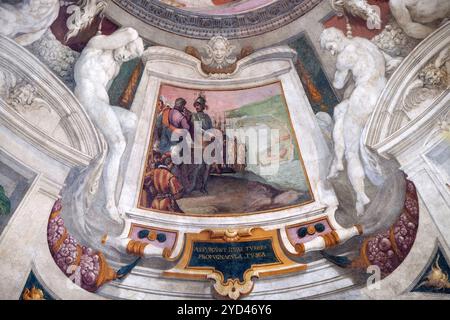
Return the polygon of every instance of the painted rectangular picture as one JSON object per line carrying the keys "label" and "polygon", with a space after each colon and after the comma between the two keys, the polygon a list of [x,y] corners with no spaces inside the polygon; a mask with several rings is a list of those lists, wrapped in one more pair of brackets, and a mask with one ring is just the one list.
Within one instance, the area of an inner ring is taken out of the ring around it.
{"label": "painted rectangular picture", "polygon": [[160,88],[146,161],[139,200],[139,208],[144,209],[177,214],[198,215],[228,215],[261,213],[267,211],[281,210],[303,205],[313,201],[313,197],[295,133],[285,100],[280,82],[257,87],[233,90],[204,90],[184,88],[163,84]]}

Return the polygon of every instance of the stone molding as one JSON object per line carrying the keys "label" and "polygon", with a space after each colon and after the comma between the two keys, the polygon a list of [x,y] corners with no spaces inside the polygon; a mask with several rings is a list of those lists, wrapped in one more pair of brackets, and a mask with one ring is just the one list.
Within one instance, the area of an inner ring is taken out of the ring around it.
{"label": "stone molding", "polygon": [[119,7],[147,24],[168,32],[191,38],[208,40],[212,37],[219,34],[229,39],[236,39],[254,36],[269,32],[277,29],[297,19],[315,7],[315,6],[323,0],[280,0],[261,8],[244,13],[233,15],[214,15],[202,14],[179,9],[155,0],[146,1],[138,0],[113,0],[111,4]]}

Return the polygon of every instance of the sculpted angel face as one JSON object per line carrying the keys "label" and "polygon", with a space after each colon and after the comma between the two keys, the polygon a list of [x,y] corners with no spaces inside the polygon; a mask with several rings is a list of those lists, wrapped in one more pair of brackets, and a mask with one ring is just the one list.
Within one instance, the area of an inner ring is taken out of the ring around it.
{"label": "sculpted angel face", "polygon": [[138,38],[125,46],[118,49],[114,50],[114,57],[116,61],[123,62],[129,61],[142,55],[144,50],[143,42],[141,38]]}
{"label": "sculpted angel face", "polygon": [[214,59],[217,63],[222,63],[228,55],[228,49],[226,43],[222,40],[219,39],[219,40],[215,42],[212,48],[212,51]]}
{"label": "sculpted angel face", "polygon": [[345,39],[343,32],[335,28],[328,28],[323,31],[320,38],[320,41],[322,49],[328,50],[333,56],[340,52],[342,46]]}
{"label": "sculpted angel face", "polygon": [[235,47],[229,43],[227,39],[221,36],[215,36],[210,40],[208,44],[204,46],[206,52],[206,56],[202,56],[202,62],[207,65],[214,65],[215,67],[222,68],[226,66],[234,63],[238,59],[232,55]]}

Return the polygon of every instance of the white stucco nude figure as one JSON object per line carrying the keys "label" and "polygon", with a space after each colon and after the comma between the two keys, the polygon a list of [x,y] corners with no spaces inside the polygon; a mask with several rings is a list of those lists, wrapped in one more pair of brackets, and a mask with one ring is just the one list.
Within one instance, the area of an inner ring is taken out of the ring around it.
{"label": "white stucco nude figure", "polygon": [[337,54],[336,71],[333,86],[342,90],[352,75],[354,83],[354,90],[339,104],[335,107],[334,114],[335,125],[333,130],[334,158],[329,174],[329,178],[337,177],[339,171],[344,170],[343,159],[344,155],[347,162],[347,171],[349,179],[357,196],[356,209],[358,215],[364,214],[364,206],[370,202],[365,192],[365,185],[364,181],[365,175],[360,155],[360,141],[363,129],[376,104],[378,98],[386,83],[385,72],[385,61],[383,55],[376,46],[367,39],[357,37],[348,38],[339,30],[335,28],[328,28],[320,35],[321,47],[329,51],[333,55]]}
{"label": "white stucco nude figure", "polygon": [[20,44],[24,46],[29,45],[42,37],[42,36],[56,19],[58,16],[60,5],[58,0],[25,0],[15,4],[0,2],[0,34],[13,39]]}
{"label": "white stucco nude figure", "polygon": [[400,26],[408,36],[418,39],[423,39],[433,32],[435,28],[433,26],[425,25],[450,17],[450,0],[390,0],[389,4],[391,12]]}
{"label": "white stucco nude figure", "polygon": [[98,35],[93,37],[82,52],[74,68],[74,76],[76,84],[75,95],[83,105],[98,129],[103,134],[108,145],[108,151],[105,161],[103,175],[106,197],[106,209],[112,219],[121,221],[115,198],[121,159],[126,147],[126,137],[134,132],[136,125],[137,119],[135,114],[123,108],[110,105],[108,90],[112,82],[119,72],[122,63],[141,56],[144,50],[142,39],[138,35],[137,31],[131,28],[123,28],[108,36],[104,35]]}

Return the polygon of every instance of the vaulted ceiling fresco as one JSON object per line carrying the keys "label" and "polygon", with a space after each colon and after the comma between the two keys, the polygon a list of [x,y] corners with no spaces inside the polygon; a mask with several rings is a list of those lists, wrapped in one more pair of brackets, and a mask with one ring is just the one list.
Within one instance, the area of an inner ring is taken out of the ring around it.
{"label": "vaulted ceiling fresco", "polygon": [[9,0],[0,2],[0,272],[0,298],[29,300],[92,299],[403,299],[448,298],[450,283],[450,22],[450,1],[446,0]]}

